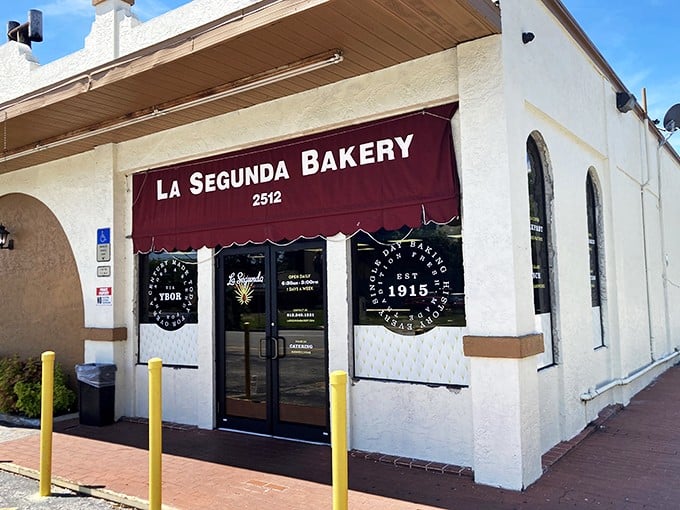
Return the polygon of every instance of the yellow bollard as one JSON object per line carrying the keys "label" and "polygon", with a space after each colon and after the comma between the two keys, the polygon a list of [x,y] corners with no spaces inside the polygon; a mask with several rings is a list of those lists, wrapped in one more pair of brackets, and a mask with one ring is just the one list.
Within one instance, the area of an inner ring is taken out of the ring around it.
{"label": "yellow bollard", "polygon": [[333,510],[348,510],[348,477],[347,454],[347,422],[346,401],[347,373],[339,370],[332,372],[330,376],[331,398],[331,436],[332,458]]}
{"label": "yellow bollard", "polygon": [[54,373],[55,353],[52,351],[47,351],[42,353],[41,357],[42,367],[41,398],[41,419],[40,442],[40,465],[39,496],[50,496],[51,492],[52,450],[53,416],[53,401]]}
{"label": "yellow bollard", "polygon": [[162,367],[162,360],[159,358],[153,358],[148,361],[149,381],[149,510],[161,510],[162,501],[162,391],[162,379],[161,375]]}

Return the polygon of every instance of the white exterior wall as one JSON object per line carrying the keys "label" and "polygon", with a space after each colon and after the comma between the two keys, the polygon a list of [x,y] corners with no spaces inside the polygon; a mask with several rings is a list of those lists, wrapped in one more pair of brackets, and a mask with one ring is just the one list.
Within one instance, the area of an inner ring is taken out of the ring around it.
{"label": "white exterior wall", "polygon": [[[0,176],[0,187],[2,194],[23,193],[42,201],[56,216],[69,241],[79,272],[83,298],[85,320],[84,328],[111,328],[117,326],[125,326],[125,322],[114,322],[114,311],[117,306],[96,306],[96,287],[112,287],[117,276],[114,269],[111,277],[98,278],[96,268],[98,264],[96,260],[96,234],[98,228],[111,227],[115,236],[114,208],[112,190],[116,179],[113,169],[114,158],[111,146],[98,148],[88,153]],[[91,342],[86,342],[85,362],[116,361],[119,367],[116,380],[122,391],[117,392],[117,404],[121,405],[125,398],[125,382],[129,361],[122,357],[126,353],[117,345],[95,345]],[[117,249],[120,245],[114,242],[111,249],[112,265],[125,258],[124,253]],[[121,297],[114,293],[114,300],[122,305]],[[88,346],[94,349],[88,353]]]}
{"label": "white exterior wall", "polygon": [[[116,416],[146,416],[148,406],[147,365],[138,363],[137,302],[137,265],[128,236],[132,228],[131,208],[132,204],[131,174],[138,171],[266,143],[369,120],[457,99],[456,53],[452,50],[386,70],[241,111],[112,146],[105,146],[71,161],[45,164],[46,170],[61,165],[70,169],[74,178],[82,171],[80,196],[90,196],[103,188],[111,219],[104,222],[96,202],[81,201],[83,209],[72,215],[73,227],[83,239],[73,242],[69,227],[65,229],[73,244],[74,253],[94,253],[96,228],[115,223],[113,244],[120,253],[113,276],[115,306],[106,310],[110,316],[92,325],[103,327],[128,326],[128,339],[126,343],[86,342],[86,358],[90,361],[115,361],[119,366]],[[355,417],[350,424],[351,447],[468,465],[472,459],[469,391],[373,381],[362,381],[348,390],[351,412]],[[211,250],[201,249],[198,254],[199,302],[199,368],[163,368],[163,398],[164,420],[212,428],[215,423],[214,393],[215,389],[214,269]],[[341,369],[351,372],[351,306],[349,270],[349,242],[341,235],[327,242],[328,280],[329,370]],[[98,183],[86,178],[91,165],[106,169],[104,182]],[[83,295],[87,298],[102,281],[94,277],[83,281]],[[101,218],[91,229],[92,239],[87,239],[80,218]],[[405,391],[412,407],[401,420],[394,420],[394,414],[402,413]],[[0,177],[9,193],[19,172]],[[93,260],[90,269],[77,258],[80,272],[96,273]],[[58,179],[53,182],[43,179],[58,194]],[[438,415],[431,412],[432,401],[438,402]],[[86,322],[94,316],[92,310],[86,310]],[[62,223],[65,215],[52,208]],[[440,427],[442,421],[450,422],[450,427]],[[27,169],[26,174],[35,175],[35,169]],[[419,415],[419,427],[413,423]],[[33,184],[26,188],[35,191]]]}
{"label": "white exterior wall", "polygon": [[[123,174],[252,146],[385,116],[455,99],[457,91],[456,56],[453,50],[396,67],[240,111],[118,145],[118,171]],[[350,442],[351,447],[372,451],[381,451],[463,465],[471,464],[471,424],[468,390],[452,391],[420,385],[360,381],[349,388],[349,399],[352,416]],[[349,270],[349,244],[341,235],[327,241],[328,281],[328,309],[329,370],[341,369],[351,372],[351,306]],[[193,395],[208,394],[205,382],[214,373],[202,363],[196,379],[182,374],[188,371],[195,373],[196,369],[165,369],[164,384],[172,389],[176,403],[164,401],[165,420],[196,424],[202,415],[204,427],[207,407],[179,405],[179,401],[193,403]],[[127,412],[144,417],[146,410],[145,365],[136,367],[136,406]],[[208,349],[214,345],[214,331],[199,335],[199,348]],[[214,291],[199,293],[199,304],[212,310]],[[394,417],[403,413],[405,391],[413,408],[402,420]],[[199,280],[210,265],[199,262]],[[443,414],[436,415],[430,410],[434,400]],[[127,193],[127,211],[131,211],[131,193]],[[420,426],[414,426],[412,418],[420,414]],[[451,426],[441,427],[444,416]],[[175,383],[173,378],[186,378],[180,383]],[[462,438],[451,443],[451,435]],[[128,269],[133,279],[134,264]],[[423,434],[424,429],[432,433]]]}
{"label": "white exterior wall", "polygon": [[[87,327],[127,327],[127,342],[86,342],[85,361],[114,361],[118,364],[116,415],[147,416],[147,366],[137,364],[137,257],[132,254],[131,173],[339,127],[449,101],[460,100],[460,126],[456,126],[457,160],[462,181],[464,254],[468,333],[481,336],[519,336],[536,331],[533,311],[525,151],[527,136],[538,133],[549,158],[546,169],[553,182],[554,299],[557,364],[537,372],[537,356],[521,360],[471,359],[469,388],[457,389],[365,380],[354,381],[349,389],[350,447],[473,467],[479,482],[514,488],[524,487],[540,475],[540,455],[558,442],[573,437],[608,404],[627,401],[674,360],[662,363],[631,382],[627,378],[653,361],[666,359],[680,345],[680,237],[672,219],[680,217],[680,165],[632,112],[623,115],[615,109],[615,89],[538,0],[502,0],[504,34],[464,44],[458,48],[375,73],[131,141],[0,176],[1,193],[22,192],[43,201],[58,218],[70,242],[80,274]],[[197,1],[142,25],[124,7],[116,29],[112,12],[102,9],[84,51],[39,68],[29,53],[14,42],[0,46],[1,102],[127,53],[255,2]],[[209,428],[215,425],[214,268],[211,249],[198,251],[199,321],[199,368],[193,369],[164,368],[164,419]],[[351,296],[349,242],[342,235],[327,241],[329,370],[352,370]],[[593,350],[584,182],[589,168],[593,168],[602,205],[603,308],[605,347]],[[96,229],[112,227],[112,277],[96,277]],[[114,307],[95,306],[95,288],[113,286]],[[524,46],[521,31],[533,31],[537,39]],[[118,33],[123,38],[119,46],[111,42]],[[593,398],[583,402],[581,396],[590,390]],[[606,384],[612,388],[594,396]]]}
{"label": "white exterior wall", "polygon": [[[523,106],[521,114],[514,117],[507,131],[517,134],[515,144],[522,146],[530,133],[538,133],[545,144],[549,158],[546,170],[553,180],[554,198],[553,208],[554,274],[555,285],[553,308],[557,311],[556,332],[557,365],[540,371],[541,443],[542,451],[577,434],[606,405],[617,402],[625,403],[669,364],[663,364],[627,385],[619,385],[584,403],[581,394],[627,377],[675,351],[680,341],[677,316],[671,314],[677,305],[678,267],[674,259],[680,254],[680,241],[669,220],[678,210],[668,197],[678,192],[680,164],[662,149],[662,192],[657,174],[658,141],[633,111],[623,115],[615,107],[616,90],[539,0],[506,0],[502,1],[504,50],[509,74],[517,89],[505,88],[505,93],[519,93],[511,102]],[[602,206],[604,245],[603,311],[606,347],[593,350],[585,198],[585,180],[589,168],[594,169]],[[524,46],[520,37],[523,30],[535,33],[535,40]],[[664,271],[670,276],[664,286]]]}
{"label": "white exterior wall", "polygon": [[[458,160],[462,183],[462,215],[467,327],[471,335],[482,337],[504,336],[517,337],[534,332],[530,249],[528,223],[529,213],[524,144],[515,145],[510,124],[517,108],[512,101],[501,36],[493,36],[458,46],[460,87],[461,153]],[[541,475],[540,459],[537,356],[523,359],[471,358],[471,383],[475,480],[482,483],[520,489],[528,485]]]}

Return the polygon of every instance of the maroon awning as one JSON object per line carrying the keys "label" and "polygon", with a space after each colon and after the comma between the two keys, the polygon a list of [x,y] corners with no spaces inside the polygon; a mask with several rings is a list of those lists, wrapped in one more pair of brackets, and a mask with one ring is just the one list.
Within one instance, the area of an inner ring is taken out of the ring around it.
{"label": "maroon awning", "polygon": [[237,152],[175,165],[137,174],[133,178],[133,238],[135,251],[182,250],[256,242],[292,240],[302,237],[330,236],[340,232],[350,235],[359,230],[371,232],[384,228],[389,230],[407,226],[415,228],[426,222],[446,223],[459,214],[459,188],[456,172],[450,121],[458,104],[448,104],[411,113]]}

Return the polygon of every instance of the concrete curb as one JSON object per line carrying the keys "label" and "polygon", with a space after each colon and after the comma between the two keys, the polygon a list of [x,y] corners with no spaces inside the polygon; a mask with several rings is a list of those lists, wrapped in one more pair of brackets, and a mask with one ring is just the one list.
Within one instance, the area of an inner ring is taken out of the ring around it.
{"label": "concrete curb", "polygon": [[[105,500],[140,510],[149,510],[149,505],[148,501],[135,497],[115,492],[98,486],[82,485],[78,483],[57,477],[52,476],[51,485],[70,490],[83,495]],[[40,481],[40,473],[33,469],[23,467],[10,462],[0,462],[0,470],[34,479]],[[164,510],[178,510],[176,508],[166,505],[161,505]]]}
{"label": "concrete curb", "polygon": [[[0,413],[0,424],[4,424],[17,427],[21,427],[37,429],[40,428],[40,418],[29,418],[8,414]],[[53,418],[53,422],[60,422],[78,418],[80,414],[76,413],[70,413],[72,414],[61,415]]]}

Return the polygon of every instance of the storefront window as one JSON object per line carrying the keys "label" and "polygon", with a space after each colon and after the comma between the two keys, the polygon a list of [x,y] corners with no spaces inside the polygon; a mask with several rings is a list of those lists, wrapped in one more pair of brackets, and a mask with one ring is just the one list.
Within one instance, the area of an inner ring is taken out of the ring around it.
{"label": "storefront window", "polygon": [[533,137],[528,137],[526,146],[529,200],[529,226],[532,260],[532,266],[531,275],[533,283],[533,287],[535,318],[537,331],[542,332],[544,343],[544,352],[539,358],[538,365],[539,369],[553,365],[556,360],[555,350],[554,321],[552,316],[551,273],[550,261],[551,249],[551,221],[547,198],[551,192],[548,187],[543,160],[536,141]]}
{"label": "storefront window", "polygon": [[533,138],[528,138],[527,143],[527,165],[529,185],[530,223],[532,262],[532,275],[533,281],[535,314],[551,313],[551,301],[549,263],[549,231],[545,195],[545,185],[543,167],[537,145]]}
{"label": "storefront window", "polygon": [[591,306],[596,307],[600,306],[600,273],[599,264],[598,239],[595,189],[590,175],[588,175],[586,182],[587,215],[590,270]]}
{"label": "storefront window", "polygon": [[601,240],[598,221],[598,199],[597,192],[592,178],[589,172],[586,181],[586,199],[589,255],[589,276],[591,296],[591,312],[593,324],[593,345],[596,349],[605,345],[604,336],[601,290],[602,274],[600,262],[600,246]]}
{"label": "storefront window", "polygon": [[381,231],[372,234],[358,233],[353,237],[354,325],[380,325],[396,333],[404,335],[418,335],[438,326],[465,326],[465,312],[461,225],[457,219],[446,225],[431,224],[417,229],[404,228],[396,231]]}
{"label": "storefront window", "polygon": [[151,357],[158,356],[163,358],[164,364],[169,365],[196,366],[197,359],[197,269],[195,252],[155,252],[140,256],[139,265],[140,270],[139,315],[140,332],[139,339],[139,362],[144,363]]}

